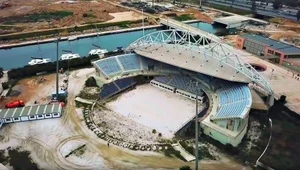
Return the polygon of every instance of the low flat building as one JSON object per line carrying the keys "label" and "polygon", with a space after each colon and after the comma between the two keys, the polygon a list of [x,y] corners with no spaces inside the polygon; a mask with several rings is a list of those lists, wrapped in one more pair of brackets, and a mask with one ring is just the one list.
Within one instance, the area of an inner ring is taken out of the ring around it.
{"label": "low flat building", "polygon": [[223,24],[221,25],[226,25],[227,30],[228,29],[232,28],[236,28],[240,27],[245,24],[251,23],[255,23],[263,25],[265,25],[269,24],[268,22],[261,20],[244,16],[238,15],[234,15],[232,16],[228,16],[214,19],[214,23]]}
{"label": "low flat building", "polygon": [[9,123],[25,121],[38,120],[42,119],[55,118],[60,117],[62,112],[62,107],[60,103],[53,103],[55,104],[40,105],[23,107],[4,109],[0,109],[0,120],[4,123]]}
{"label": "low flat building", "polygon": [[289,59],[293,59],[298,58],[300,59],[300,48],[299,48],[295,46],[284,43],[264,36],[252,34],[245,34],[240,36],[239,36],[236,41],[236,47],[242,49],[243,49],[260,57],[261,58],[266,59],[270,59],[276,63],[282,64],[285,61]]}

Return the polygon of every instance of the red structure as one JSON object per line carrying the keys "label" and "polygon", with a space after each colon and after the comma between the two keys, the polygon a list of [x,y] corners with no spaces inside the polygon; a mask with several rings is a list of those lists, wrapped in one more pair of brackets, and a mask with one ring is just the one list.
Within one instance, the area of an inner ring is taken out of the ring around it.
{"label": "red structure", "polygon": [[16,100],[18,101],[15,101],[5,105],[5,108],[9,108],[24,107],[25,106],[24,101],[20,100]]}

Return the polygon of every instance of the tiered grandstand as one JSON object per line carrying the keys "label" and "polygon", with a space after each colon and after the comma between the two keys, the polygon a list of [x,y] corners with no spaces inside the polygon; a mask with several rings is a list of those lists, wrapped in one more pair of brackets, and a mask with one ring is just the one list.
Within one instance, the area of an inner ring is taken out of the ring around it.
{"label": "tiered grandstand", "polygon": [[[247,130],[249,113],[252,103],[252,98],[248,84],[254,83],[260,86],[269,96],[268,104],[271,104],[274,97],[273,92],[268,83],[250,64],[244,61],[236,54],[232,54],[217,43],[206,44],[201,36],[196,39],[197,37],[187,32],[178,32],[175,30],[170,31],[163,31],[147,35],[132,43],[127,49],[130,53],[98,60],[93,62],[96,72],[96,81],[105,82],[100,94],[101,98],[105,99],[116,94],[129,87],[134,83],[130,79],[120,80],[125,78],[139,76],[155,77],[150,81],[151,85],[196,101],[196,90],[198,90],[198,100],[202,101],[207,101],[208,105],[206,114],[202,113],[200,124],[203,133],[224,144],[230,144],[235,147],[240,143]],[[194,85],[195,80],[198,84],[200,89],[196,89]]]}
{"label": "tiered grandstand", "polygon": [[117,80],[114,82],[112,82],[104,85],[101,90],[100,95],[101,99],[106,99],[127,89],[131,87],[137,83],[131,78],[126,78],[124,79]]}
{"label": "tiered grandstand", "polygon": [[99,76],[103,74],[105,78],[109,80],[112,79],[117,79],[121,77],[125,77],[127,76],[131,77],[140,74],[146,75],[144,74],[153,75],[151,74],[157,75],[158,73],[163,74],[177,73],[179,72],[179,68],[166,64],[158,62],[154,60],[145,58],[133,53],[129,54],[127,54],[116,56],[111,57],[96,61],[92,63],[96,69]]}

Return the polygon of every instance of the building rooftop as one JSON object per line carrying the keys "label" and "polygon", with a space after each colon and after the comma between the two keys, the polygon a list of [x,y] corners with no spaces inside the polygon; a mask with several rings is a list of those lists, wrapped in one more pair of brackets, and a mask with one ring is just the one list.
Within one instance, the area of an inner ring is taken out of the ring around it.
{"label": "building rooftop", "polygon": [[221,23],[227,25],[238,23],[241,23],[246,21],[250,22],[249,21],[257,22],[261,24],[269,24],[269,22],[258,19],[248,17],[244,16],[236,15],[232,15],[234,16],[230,16],[222,17],[214,19],[215,22]]}
{"label": "building rooftop", "polygon": [[270,47],[275,50],[281,51],[286,54],[288,55],[293,54],[300,54],[300,48],[299,48],[295,46],[284,43],[273,39],[271,39],[267,37],[262,36],[253,34],[246,34],[241,36],[246,39],[249,39],[253,40]]}
{"label": "building rooftop", "polygon": [[0,109],[0,119],[11,118],[13,118],[25,116],[40,115],[50,113],[48,114],[57,113],[61,113],[62,108],[60,104],[59,103],[55,103],[55,104],[42,105],[32,106],[23,107],[6,109]]}

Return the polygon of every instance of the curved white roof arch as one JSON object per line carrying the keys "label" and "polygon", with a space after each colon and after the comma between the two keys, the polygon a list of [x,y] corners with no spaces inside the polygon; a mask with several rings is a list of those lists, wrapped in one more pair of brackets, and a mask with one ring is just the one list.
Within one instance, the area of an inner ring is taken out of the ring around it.
{"label": "curved white roof arch", "polygon": [[142,56],[163,62],[180,67],[212,76],[231,81],[242,82],[247,83],[254,82],[264,89],[271,95],[273,92],[268,82],[248,63],[241,57],[220,40],[215,38],[210,39],[207,35],[196,35],[189,32],[180,30],[163,30],[148,34],[138,39],[128,46],[126,50],[133,51]]}

